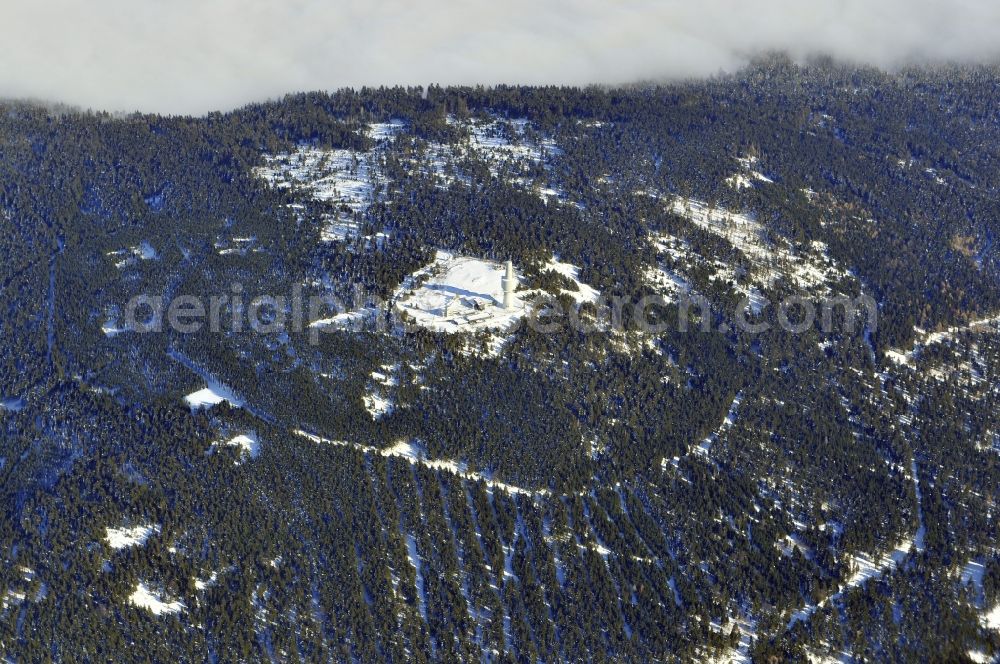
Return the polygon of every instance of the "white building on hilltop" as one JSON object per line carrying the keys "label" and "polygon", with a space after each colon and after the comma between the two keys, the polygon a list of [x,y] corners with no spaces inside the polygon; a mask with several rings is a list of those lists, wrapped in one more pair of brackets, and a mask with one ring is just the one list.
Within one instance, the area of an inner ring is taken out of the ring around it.
{"label": "white building on hilltop", "polygon": [[464,307],[460,297],[456,295],[449,301],[445,307],[444,314],[447,318],[452,318],[463,313]]}
{"label": "white building on hilltop", "polygon": [[521,300],[522,293],[516,292],[519,282],[519,277],[511,261],[498,262],[485,259],[455,255],[444,251],[438,251],[433,262],[410,275],[395,295],[395,309],[413,324],[447,334],[488,330],[506,330],[525,314],[524,304]]}

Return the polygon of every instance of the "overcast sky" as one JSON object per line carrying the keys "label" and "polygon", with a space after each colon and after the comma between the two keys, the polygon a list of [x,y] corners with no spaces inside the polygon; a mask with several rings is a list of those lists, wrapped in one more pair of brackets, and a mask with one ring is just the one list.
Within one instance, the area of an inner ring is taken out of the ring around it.
{"label": "overcast sky", "polygon": [[1000,3],[995,0],[755,0],[349,0],[0,0],[0,97],[26,97],[56,100],[96,109],[198,114],[297,91],[380,84],[613,83],[707,75],[736,69],[755,51],[781,49],[798,57],[819,52],[889,68],[913,60],[995,60],[1000,54]]}

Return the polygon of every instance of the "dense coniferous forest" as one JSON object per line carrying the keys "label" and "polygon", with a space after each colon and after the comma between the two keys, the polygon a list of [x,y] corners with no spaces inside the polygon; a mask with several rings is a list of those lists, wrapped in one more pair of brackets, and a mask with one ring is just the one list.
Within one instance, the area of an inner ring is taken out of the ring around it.
{"label": "dense coniferous forest", "polygon": [[[999,68],[980,66],[878,70],[769,56],[736,74],[695,82],[610,89],[540,87],[392,88],[303,93],[199,118],[97,113],[17,102],[0,102],[0,484],[0,651],[11,661],[803,661],[824,656],[862,661],[985,661],[1000,654],[1000,257]],[[400,314],[411,297],[434,290],[457,257],[493,267],[511,259],[526,308],[547,301],[583,325],[447,328]],[[218,329],[141,331],[128,324],[131,297],[224,296]],[[347,302],[348,312],[306,310],[304,323],[265,333],[236,320],[256,295],[293,295]],[[853,326],[839,307],[791,332],[779,301],[867,298],[877,303],[877,319]],[[208,390],[218,403],[192,406],[192,395]]]}

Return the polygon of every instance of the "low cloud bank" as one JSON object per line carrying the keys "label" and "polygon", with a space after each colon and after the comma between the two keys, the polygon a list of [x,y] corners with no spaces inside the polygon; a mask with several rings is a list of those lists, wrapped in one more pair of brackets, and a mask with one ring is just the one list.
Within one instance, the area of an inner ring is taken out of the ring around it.
{"label": "low cloud bank", "polygon": [[798,0],[764,0],[752,3],[729,0],[505,0],[433,0],[418,3],[401,0],[105,0],[96,4],[70,0],[13,0],[0,7],[0,96],[56,100],[95,109],[201,114],[295,91],[400,84],[588,84],[703,76],[737,69],[760,51],[783,50],[798,58],[818,53],[888,68],[912,62],[953,60],[971,62],[993,61],[1000,56],[1000,5],[992,0],[830,0],[808,3]]}

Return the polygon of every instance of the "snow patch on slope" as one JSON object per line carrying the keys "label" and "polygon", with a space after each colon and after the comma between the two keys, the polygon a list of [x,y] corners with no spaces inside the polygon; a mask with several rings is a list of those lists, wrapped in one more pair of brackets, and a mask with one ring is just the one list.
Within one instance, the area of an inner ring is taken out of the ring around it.
{"label": "snow patch on slope", "polygon": [[982,617],[982,624],[987,628],[993,630],[1000,631],[1000,602]]}
{"label": "snow patch on slope", "polygon": [[[329,150],[310,146],[300,146],[295,152],[264,156],[265,165],[255,168],[253,172],[274,188],[300,191],[313,200],[332,204],[341,209],[335,214],[325,216],[321,237],[323,241],[344,240],[358,235],[360,227],[354,215],[366,211],[375,198],[376,190],[388,184],[388,180],[382,173],[376,154],[346,149]],[[297,211],[305,207],[298,202],[289,206]],[[374,132],[390,131],[385,128],[377,128]]]}
{"label": "snow patch on slope", "polygon": [[773,180],[754,168],[757,161],[757,157],[744,157],[735,159],[743,166],[743,172],[735,174],[725,179],[725,183],[738,191],[745,188],[752,188],[754,182],[773,183]]}
{"label": "snow patch on slope", "polygon": [[557,257],[553,257],[543,266],[543,270],[552,270],[573,282],[577,286],[577,291],[569,290],[564,290],[563,293],[568,295],[574,299],[577,303],[594,302],[599,298],[599,292],[591,286],[584,283],[579,279],[580,268],[572,264],[559,261]]}
{"label": "snow patch on slope", "polygon": [[109,320],[103,324],[101,330],[107,338],[113,338],[120,334],[128,331],[128,329],[124,327],[120,327],[114,322]]}
{"label": "snow patch on slope", "polygon": [[[652,233],[649,238],[659,255],[657,264],[646,268],[644,275],[648,284],[666,297],[674,299],[695,289],[686,275],[708,271],[707,281],[727,283],[734,292],[742,295],[746,302],[746,310],[758,315],[769,303],[762,289],[770,289],[779,281],[817,297],[832,296],[842,291],[837,286],[843,281],[854,282],[852,274],[829,257],[824,243],[816,241],[798,247],[781,237],[769,237],[765,228],[749,214],[738,213],[691,198],[671,197],[650,190],[637,190],[637,193],[668,201],[667,209],[702,229],[724,239],[745,257],[748,264],[746,273],[738,273],[734,266],[713,256],[704,256],[697,252],[688,240],[666,232]],[[847,292],[855,290],[849,286]]]}
{"label": "snow patch on slope", "polygon": [[717,430],[713,432],[702,441],[695,449],[696,453],[708,457],[712,446],[726,430],[732,427],[736,420],[739,408],[743,399],[743,393],[739,392],[734,398],[728,411],[722,423]]}
{"label": "snow patch on slope", "polygon": [[918,336],[911,350],[905,351],[898,349],[890,349],[885,352],[885,357],[898,366],[911,365],[912,360],[919,356],[924,348],[953,340],[957,336],[965,332],[1000,331],[1000,314],[997,314],[974,320],[965,325],[952,326],[944,330],[929,332],[915,327]]}
{"label": "snow patch on slope", "polygon": [[355,211],[363,211],[370,204],[375,186],[387,181],[364,153],[346,149],[330,150],[301,145],[295,152],[264,156],[265,165],[255,168],[254,173],[265,180],[272,186],[279,189],[301,188],[308,192],[313,199],[345,205]]}
{"label": "snow patch on slope", "polygon": [[135,264],[137,260],[141,260],[145,261],[158,259],[158,255],[156,251],[149,242],[143,241],[138,245],[119,250],[107,252],[105,255],[115,260],[115,268],[121,269]]}
{"label": "snow patch on slope", "polygon": [[376,394],[366,394],[363,398],[365,408],[373,419],[378,419],[391,412],[393,408],[392,402],[386,398]]}
{"label": "snow patch on slope", "polygon": [[133,546],[143,545],[152,534],[161,532],[159,524],[150,524],[131,527],[113,528],[110,527],[106,528],[105,540],[112,549],[118,550]]}
{"label": "snow patch on slope", "polygon": [[193,412],[203,408],[210,408],[225,401],[236,407],[242,407],[244,403],[222,384],[214,383],[185,396],[184,400]]}
{"label": "snow patch on slope", "polygon": [[363,396],[364,406],[374,420],[392,412],[395,406],[387,394],[388,390],[397,386],[399,382],[397,375],[399,365],[383,365],[380,371],[374,371],[371,375],[374,384],[371,390]]}
{"label": "snow patch on slope", "polygon": [[442,460],[430,459],[425,456],[422,449],[412,442],[408,441],[399,441],[388,448],[381,448],[343,441],[331,440],[300,430],[294,430],[296,435],[319,444],[329,444],[346,447],[352,447],[366,454],[400,458],[405,460],[412,464],[418,464],[431,469],[442,470],[475,482],[483,482],[490,487],[503,490],[509,493],[530,496],[546,496],[551,493],[545,489],[534,490],[509,484],[495,480],[481,473],[468,470],[466,464],[449,460]]}
{"label": "snow patch on slope", "polygon": [[379,142],[391,139],[406,130],[407,125],[405,121],[400,119],[392,119],[387,122],[379,122],[369,123],[365,130],[365,134],[374,141]]}
{"label": "snow patch on slope", "polygon": [[186,606],[180,600],[170,600],[153,591],[143,582],[139,582],[135,590],[128,598],[133,605],[147,610],[157,616],[180,613]]}
{"label": "snow patch on slope", "polygon": [[234,447],[238,448],[239,452],[239,458],[235,462],[238,466],[246,456],[253,460],[259,455],[260,449],[260,444],[256,436],[245,434],[240,434],[223,441],[217,441],[212,443],[211,448],[214,449],[221,446]]}
{"label": "snow patch on slope", "polygon": [[914,549],[920,548],[913,538],[906,538],[897,545],[894,549],[878,558],[871,557],[864,554],[856,554],[851,557],[851,562],[855,570],[845,583],[841,585],[838,591],[825,598],[817,604],[808,604],[803,608],[793,613],[788,625],[789,629],[797,623],[809,619],[816,610],[830,603],[838,600],[846,593],[865,584],[871,579],[880,577],[898,567]]}

